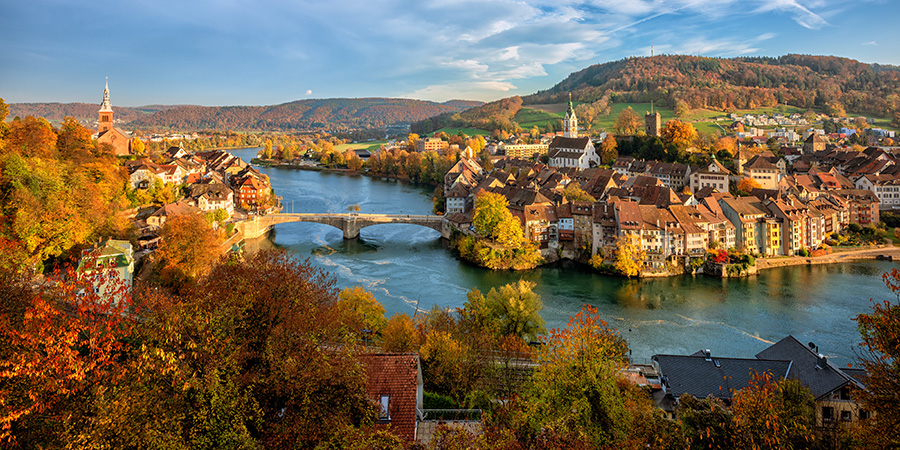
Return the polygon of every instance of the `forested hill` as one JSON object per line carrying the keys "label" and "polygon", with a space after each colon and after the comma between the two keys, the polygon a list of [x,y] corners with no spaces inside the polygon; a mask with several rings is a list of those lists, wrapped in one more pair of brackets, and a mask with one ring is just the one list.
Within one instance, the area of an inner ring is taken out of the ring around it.
{"label": "forested hill", "polygon": [[775,58],[767,57],[717,58],[677,55],[663,55],[651,57],[633,58],[591,66],[572,74],[554,87],[523,98],[525,105],[565,101],[570,91],[575,101],[595,101],[608,94],[616,101],[648,101],[652,98],[673,107],[678,100],[684,101],[689,108],[703,108],[717,110],[748,109],[780,103],[804,108],[839,109],[885,117],[900,109],[900,67],[866,64],[850,59],[830,56],[788,55]]}
{"label": "forested hill", "polygon": [[[136,108],[119,107],[113,106],[117,119],[123,120],[125,128],[182,130],[293,131],[297,130],[334,131],[383,127],[398,124],[405,124],[445,113],[456,113],[482,103],[455,99],[444,103],[397,98],[339,99],[311,99],[270,106],[235,106],[213,107],[191,105],[165,106],[158,105]],[[81,120],[96,120],[99,105],[79,103],[62,104],[56,103],[36,104],[10,104],[10,115],[23,117],[30,115],[58,122],[68,115]]]}
{"label": "forested hill", "polygon": [[[574,73],[553,87],[521,98],[503,99],[507,103],[518,103],[524,106],[566,102],[570,93],[574,102],[629,103],[642,103],[654,100],[657,105],[674,109],[678,106],[723,111],[760,108],[783,104],[804,108],[813,108],[839,117],[851,112],[887,118],[900,111],[900,67],[863,63],[850,59],[830,56],[788,55],[775,58],[769,57],[715,58],[679,55],[662,55],[651,57],[638,57],[594,65]],[[497,107],[502,102],[494,102],[469,110],[463,115],[448,115],[414,124],[413,129],[436,129],[449,125],[457,126],[504,125],[510,111]]]}
{"label": "forested hill", "polygon": [[[65,117],[73,117],[82,122],[95,122],[98,118],[99,102],[95,104],[87,103],[9,103],[9,118],[18,117],[23,118],[27,116],[42,117],[53,123],[61,123]],[[116,120],[121,120],[127,123],[152,114],[159,111],[175,107],[162,105],[149,105],[140,107],[114,107]]]}

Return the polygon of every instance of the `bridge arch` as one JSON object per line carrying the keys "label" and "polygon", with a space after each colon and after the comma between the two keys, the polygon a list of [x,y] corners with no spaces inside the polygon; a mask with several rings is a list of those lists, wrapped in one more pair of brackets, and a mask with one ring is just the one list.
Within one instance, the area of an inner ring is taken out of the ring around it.
{"label": "bridge arch", "polygon": [[245,236],[251,237],[260,236],[269,230],[275,225],[282,223],[303,222],[318,223],[332,226],[341,230],[345,239],[356,239],[363,228],[375,225],[395,223],[419,225],[433,229],[441,233],[443,237],[447,237],[448,233],[445,229],[442,216],[430,215],[376,214],[349,214],[327,213],[274,213],[255,219],[253,224],[245,224]]}

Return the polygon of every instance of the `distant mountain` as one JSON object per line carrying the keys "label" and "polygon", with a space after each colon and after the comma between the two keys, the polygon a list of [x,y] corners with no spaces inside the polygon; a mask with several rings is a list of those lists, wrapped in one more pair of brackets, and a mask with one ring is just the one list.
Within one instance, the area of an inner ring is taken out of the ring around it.
{"label": "distant mountain", "polygon": [[[475,101],[453,100],[444,103],[398,98],[377,98],[339,99],[311,99],[270,106],[235,106],[213,107],[190,105],[169,106],[165,105],[153,105],[134,108],[113,106],[117,120],[122,120],[124,128],[179,130],[295,131],[344,131],[356,129],[378,128],[392,125],[406,124],[432,116],[462,111],[483,104]],[[71,116],[81,120],[96,121],[99,105],[82,103],[14,103],[10,106],[10,117],[30,115],[44,117],[53,122],[61,122],[64,117]]]}
{"label": "distant mountain", "polygon": [[[44,118],[53,123],[61,123],[65,117],[71,116],[83,122],[96,122],[98,118],[99,103],[95,104],[83,103],[13,103],[9,105],[9,118],[31,116]],[[162,105],[150,105],[139,107],[114,107],[115,119],[127,123],[163,110],[175,107]]]}
{"label": "distant mountain", "polygon": [[[659,106],[675,108],[679,103],[688,108],[702,108],[721,111],[758,108],[784,104],[804,108],[813,108],[838,115],[846,111],[887,118],[900,111],[900,66],[866,64],[850,59],[830,56],[788,55],[775,58],[765,57],[718,58],[678,55],[663,55],[651,57],[638,57],[594,65],[573,73],[552,88],[520,98],[523,106],[566,102],[570,93],[574,102],[593,102],[604,99],[609,103],[643,103],[653,100]],[[509,113],[492,102],[458,115],[448,114],[413,124],[413,130],[437,129],[451,124],[455,126],[502,125],[508,123]],[[516,103],[516,97],[503,100]]]}

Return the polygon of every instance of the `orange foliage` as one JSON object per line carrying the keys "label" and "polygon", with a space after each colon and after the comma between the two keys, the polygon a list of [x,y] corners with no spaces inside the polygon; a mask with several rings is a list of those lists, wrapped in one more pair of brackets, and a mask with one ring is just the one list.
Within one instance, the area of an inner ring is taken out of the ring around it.
{"label": "orange foliage", "polygon": [[738,182],[737,187],[738,190],[743,192],[750,193],[755,189],[761,188],[761,185],[755,180],[749,177],[745,177]]}
{"label": "orange foliage", "polygon": [[661,131],[661,136],[664,142],[668,143],[672,143],[678,146],[687,146],[694,142],[697,137],[697,133],[692,124],[675,120],[669,120]]}

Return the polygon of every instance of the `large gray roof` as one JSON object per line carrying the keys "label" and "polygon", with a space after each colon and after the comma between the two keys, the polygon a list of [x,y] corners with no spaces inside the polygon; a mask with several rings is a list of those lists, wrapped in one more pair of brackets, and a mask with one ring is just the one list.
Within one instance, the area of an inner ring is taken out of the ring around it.
{"label": "large gray roof", "polygon": [[712,356],[709,360],[703,355],[696,354],[687,356],[683,355],[654,355],[653,359],[657,364],[661,375],[665,377],[667,393],[676,399],[686,393],[698,398],[705,398],[709,396],[722,399],[730,399],[735,391],[749,386],[754,374],[769,374],[775,379],[786,377],[790,370],[791,362],[760,359],[726,358]]}
{"label": "large gray roof", "polygon": [[806,345],[802,344],[795,338],[789,335],[756,355],[757,358],[789,361],[793,363],[789,378],[797,379],[804,385],[808,387],[817,399],[849,383],[861,384],[834,365],[826,360],[825,364],[820,364],[818,355]]}

